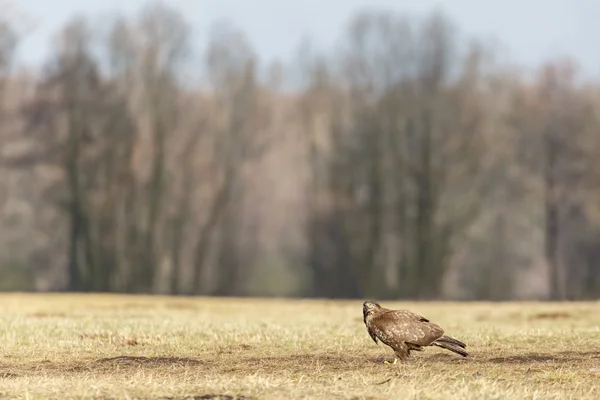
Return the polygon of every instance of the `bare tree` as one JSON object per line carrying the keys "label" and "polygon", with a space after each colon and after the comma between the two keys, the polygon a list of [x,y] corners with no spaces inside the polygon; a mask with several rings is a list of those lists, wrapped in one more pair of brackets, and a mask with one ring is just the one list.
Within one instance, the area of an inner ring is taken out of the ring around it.
{"label": "bare tree", "polygon": [[219,294],[231,294],[239,283],[240,269],[243,265],[241,260],[235,256],[237,247],[241,238],[238,234],[243,217],[240,205],[244,195],[241,178],[248,162],[262,156],[268,143],[264,134],[265,127],[268,122],[261,99],[261,90],[257,81],[254,56],[242,33],[228,25],[217,24],[213,29],[210,44],[206,56],[209,80],[214,93],[214,106],[211,126],[213,133],[211,139],[210,173],[204,181],[210,193],[210,203],[206,204],[205,221],[200,225],[194,252],[194,269],[193,280],[195,293],[206,287],[201,281],[205,277],[210,245],[215,242],[217,230],[221,230],[219,249],[217,256],[216,286],[212,289]]}

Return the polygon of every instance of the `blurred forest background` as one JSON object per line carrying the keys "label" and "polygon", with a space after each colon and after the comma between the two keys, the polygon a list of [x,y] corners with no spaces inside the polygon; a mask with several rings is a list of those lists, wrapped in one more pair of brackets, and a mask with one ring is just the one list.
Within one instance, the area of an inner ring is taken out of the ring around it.
{"label": "blurred forest background", "polygon": [[13,68],[12,61],[22,35],[18,18],[3,12],[0,19],[0,290],[91,291],[182,294],[447,299],[586,299],[600,296],[600,137],[600,82],[581,77],[576,62],[562,58],[543,65],[533,74],[502,63],[495,45],[467,37],[441,11],[418,17],[383,11],[363,11],[350,20],[335,49],[323,50],[301,42],[294,62],[264,65],[243,33],[230,24],[216,24],[202,49],[192,47],[192,31],[183,16],[163,3],[151,3],[133,18],[96,19],[92,16],[75,17],[59,32],[43,69]]}

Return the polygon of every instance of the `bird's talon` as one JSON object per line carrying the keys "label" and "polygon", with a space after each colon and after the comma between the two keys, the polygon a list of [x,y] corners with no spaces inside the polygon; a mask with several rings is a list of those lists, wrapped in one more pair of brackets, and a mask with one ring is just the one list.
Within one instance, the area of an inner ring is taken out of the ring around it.
{"label": "bird's talon", "polygon": [[386,360],[385,359],[384,364],[391,365],[396,364],[398,362],[397,358],[394,358],[394,360],[390,362],[390,361]]}

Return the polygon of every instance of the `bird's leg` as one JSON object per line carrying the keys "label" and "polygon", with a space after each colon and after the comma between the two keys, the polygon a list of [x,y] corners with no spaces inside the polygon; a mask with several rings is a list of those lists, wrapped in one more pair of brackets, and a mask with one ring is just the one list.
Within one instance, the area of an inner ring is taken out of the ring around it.
{"label": "bird's leg", "polygon": [[394,348],[395,357],[394,364],[398,362],[397,361],[399,358],[401,361],[405,361],[409,359],[410,355],[410,350],[406,344],[401,345],[403,346],[398,346]]}
{"label": "bird's leg", "polygon": [[393,361],[384,361],[384,364],[397,364],[398,360],[403,361],[405,361],[409,359],[410,354],[410,350],[406,344],[403,344],[398,346],[394,346],[394,353],[395,357],[394,357]]}

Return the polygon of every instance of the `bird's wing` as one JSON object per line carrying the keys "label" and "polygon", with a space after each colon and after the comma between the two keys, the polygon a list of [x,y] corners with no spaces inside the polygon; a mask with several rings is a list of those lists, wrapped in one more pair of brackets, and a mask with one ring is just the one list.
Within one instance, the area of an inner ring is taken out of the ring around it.
{"label": "bird's wing", "polygon": [[444,332],[442,328],[419,315],[406,310],[392,310],[383,314],[376,319],[380,330],[386,334],[386,336],[394,337],[398,340],[417,345],[423,346],[427,346],[437,339],[442,336]]}
{"label": "bird's wing", "polygon": [[420,315],[407,310],[390,310],[385,314],[389,314],[391,318],[394,318],[399,319],[403,321],[408,320],[422,322],[430,322],[428,319]]}

